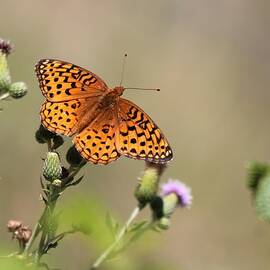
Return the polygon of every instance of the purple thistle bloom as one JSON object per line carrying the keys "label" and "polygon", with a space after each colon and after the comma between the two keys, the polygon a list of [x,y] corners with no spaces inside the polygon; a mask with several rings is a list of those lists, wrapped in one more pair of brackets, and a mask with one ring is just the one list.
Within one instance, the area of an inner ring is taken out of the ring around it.
{"label": "purple thistle bloom", "polygon": [[162,196],[165,196],[170,194],[173,193],[177,195],[179,200],[179,206],[185,207],[189,207],[191,206],[193,197],[192,198],[191,192],[191,188],[182,182],[178,180],[169,179],[167,183],[163,184],[161,187],[161,192]]}

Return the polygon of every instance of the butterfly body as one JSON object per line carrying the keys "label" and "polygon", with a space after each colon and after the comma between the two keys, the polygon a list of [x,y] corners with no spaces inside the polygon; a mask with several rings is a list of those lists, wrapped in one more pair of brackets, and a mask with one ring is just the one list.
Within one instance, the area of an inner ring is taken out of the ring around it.
{"label": "butterfly body", "polygon": [[157,163],[165,163],[172,159],[172,151],[166,139],[159,128],[145,112],[132,102],[121,97],[124,91],[124,87],[120,86],[111,89],[95,74],[87,70],[73,64],[62,61],[46,59],[40,60],[36,67],[36,71],[42,93],[45,96],[46,100],[42,106],[40,112],[42,124],[51,131],[69,136],[75,136],[73,141],[77,149],[84,158],[94,163],[103,164],[107,164],[123,155],[132,158],[145,160]]}
{"label": "butterfly body", "polygon": [[104,94],[99,97],[96,103],[92,107],[91,105],[86,108],[84,114],[77,124],[77,132],[81,131],[98,117],[98,115],[105,111],[106,111],[118,105],[119,99],[119,98],[123,93],[124,89],[122,86],[118,86],[112,89],[108,89]]}

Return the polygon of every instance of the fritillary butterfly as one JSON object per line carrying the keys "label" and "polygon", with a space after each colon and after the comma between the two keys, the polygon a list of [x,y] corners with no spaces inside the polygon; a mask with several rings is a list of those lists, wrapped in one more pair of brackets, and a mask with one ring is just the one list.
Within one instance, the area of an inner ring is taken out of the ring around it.
{"label": "fritillary butterfly", "polygon": [[126,88],[120,86],[110,89],[103,80],[96,75],[89,71],[73,64],[57,60],[45,59],[39,61],[36,67],[36,71],[42,93],[46,99],[41,108],[40,114],[42,123],[47,129],[53,132],[69,136],[75,135],[73,141],[76,148],[84,158],[96,164],[107,164],[117,159],[122,155],[132,158],[144,160],[157,163],[165,163],[172,159],[172,151],[166,139],[159,128],[147,114],[135,104],[130,101],[120,97]]}

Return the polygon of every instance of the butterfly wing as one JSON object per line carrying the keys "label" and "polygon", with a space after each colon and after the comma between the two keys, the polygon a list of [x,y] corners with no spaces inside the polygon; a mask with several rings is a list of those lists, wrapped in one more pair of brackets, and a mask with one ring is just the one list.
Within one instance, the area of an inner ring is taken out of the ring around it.
{"label": "butterfly wing", "polygon": [[43,125],[48,129],[53,132],[70,136],[78,131],[78,125],[84,114],[93,108],[97,104],[98,98],[102,96],[108,89],[107,85],[96,75],[85,69],[67,62],[57,60],[46,59],[40,60],[36,66],[36,71],[42,93],[45,96],[46,100],[41,108],[40,114]]}
{"label": "butterfly wing", "polygon": [[56,133],[61,134],[68,136],[72,136],[73,134],[78,132],[80,127],[80,121],[83,117],[91,108],[95,108],[96,104],[96,98],[82,98],[80,99],[70,100],[62,102],[57,102],[45,101],[42,106],[40,113],[41,121],[44,127],[51,131]]}
{"label": "butterfly wing", "polygon": [[159,128],[147,114],[140,108],[136,105],[130,101],[122,98],[120,98],[118,103],[119,107],[118,120],[119,121],[117,137],[117,148],[120,153],[128,157],[137,159],[141,159],[157,163],[165,163],[172,159],[173,156],[172,151],[167,140]]}
{"label": "butterfly wing", "polygon": [[75,137],[73,141],[77,150],[85,159],[90,161],[96,164],[107,164],[117,159],[120,155],[116,149],[115,138],[116,133],[115,133],[117,122],[116,108],[113,107],[100,113],[95,120]]}
{"label": "butterfly wing", "polygon": [[93,97],[97,97],[102,95],[108,88],[106,84],[103,80],[93,73],[85,69],[70,63],[58,60],[47,59],[43,59],[38,62],[35,67],[36,72],[39,82],[42,93],[46,99],[52,102],[66,101],[73,100],[78,98]]}

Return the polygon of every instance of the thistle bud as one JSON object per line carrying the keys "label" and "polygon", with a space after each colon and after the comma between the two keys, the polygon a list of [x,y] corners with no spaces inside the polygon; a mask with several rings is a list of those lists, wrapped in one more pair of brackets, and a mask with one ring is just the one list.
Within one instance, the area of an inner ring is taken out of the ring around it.
{"label": "thistle bud", "polygon": [[178,196],[174,193],[171,193],[163,198],[163,215],[167,217],[170,217],[174,211],[177,206],[178,206],[179,202]]}
{"label": "thistle bud", "polygon": [[250,190],[252,191],[253,195],[255,195],[260,182],[268,172],[269,170],[268,165],[264,163],[256,162],[252,162],[247,165],[248,172],[248,179],[247,183]]}
{"label": "thistle bud", "polygon": [[21,247],[24,248],[27,243],[31,237],[32,233],[32,231],[29,227],[22,225],[24,224],[20,221],[14,220],[9,220],[7,224],[7,228],[8,230],[12,235],[12,239],[15,239],[19,241]]}
{"label": "thistle bud", "polygon": [[36,137],[37,142],[41,144],[49,142],[47,141],[51,139],[52,139],[56,136],[55,133],[52,132],[48,130],[41,124],[35,134],[35,139]]}
{"label": "thistle bud", "polygon": [[55,179],[52,183],[53,186],[57,187],[61,187],[62,183],[62,181],[58,179]]}
{"label": "thistle bud", "polygon": [[58,179],[60,179],[62,175],[62,169],[59,157],[57,153],[55,152],[48,152],[44,163],[43,170],[43,175],[47,180],[52,181]]}
{"label": "thistle bud", "polygon": [[160,176],[165,167],[162,164],[146,163],[146,167],[144,172],[135,191],[135,196],[137,199],[141,208],[143,208],[147,203],[151,203],[151,202],[156,196],[158,189],[158,187]]}
{"label": "thistle bud", "polygon": [[9,220],[7,224],[7,228],[9,232],[13,232],[15,231],[22,226],[22,222],[21,221],[13,220]]}
{"label": "thistle bud", "polygon": [[12,97],[16,99],[20,98],[26,95],[27,91],[27,87],[25,83],[23,82],[14,82],[16,83],[12,83],[9,88],[9,92],[11,96]]}
{"label": "thistle bud", "polygon": [[56,135],[53,139],[53,149],[56,149],[60,147],[64,142],[64,140],[62,136],[58,135]]}
{"label": "thistle bud", "polygon": [[170,226],[171,220],[170,222],[170,218],[166,217],[162,217],[159,221],[158,225],[157,223],[158,228],[162,229],[163,230],[168,230]]}
{"label": "thistle bud", "polygon": [[[0,50],[0,92],[4,92],[8,91],[9,88],[11,83],[11,79],[8,67],[6,55],[5,54],[1,52],[1,49]],[[0,41],[0,47],[1,47],[1,39]]]}
{"label": "thistle bud", "polygon": [[83,158],[80,154],[76,149],[74,146],[71,146],[68,150],[66,155],[66,159],[67,161],[71,166],[78,167],[84,159]]}
{"label": "thistle bud", "polygon": [[17,239],[22,242],[23,245],[25,246],[25,245],[29,240],[30,239],[32,234],[32,230],[30,229],[26,226],[21,226],[19,229],[14,232],[14,238]]}
{"label": "thistle bud", "polygon": [[258,184],[255,197],[255,205],[257,214],[261,219],[266,221],[270,221],[270,176],[269,174],[262,178]]}

